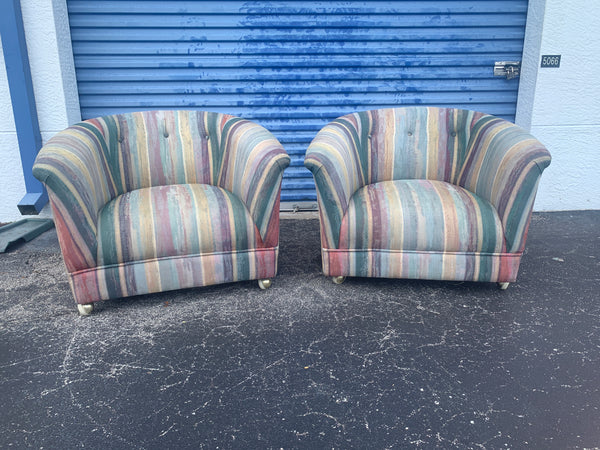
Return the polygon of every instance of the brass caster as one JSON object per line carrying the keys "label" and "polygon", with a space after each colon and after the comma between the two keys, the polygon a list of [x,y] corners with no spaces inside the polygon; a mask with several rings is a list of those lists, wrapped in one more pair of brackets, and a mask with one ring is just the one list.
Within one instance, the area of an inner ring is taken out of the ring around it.
{"label": "brass caster", "polygon": [[269,289],[271,287],[272,283],[273,282],[269,279],[261,279],[263,280],[258,280],[258,284],[260,289],[263,290]]}
{"label": "brass caster", "polygon": [[508,282],[502,282],[498,283],[498,285],[501,290],[506,290],[509,286],[510,283]]}
{"label": "brass caster", "polygon": [[94,308],[94,304],[93,303],[90,303],[86,304],[77,304],[77,308],[80,315],[83,316],[87,316],[91,314]]}
{"label": "brass caster", "polygon": [[333,284],[341,284],[345,281],[346,277],[344,276],[336,276],[332,277]]}

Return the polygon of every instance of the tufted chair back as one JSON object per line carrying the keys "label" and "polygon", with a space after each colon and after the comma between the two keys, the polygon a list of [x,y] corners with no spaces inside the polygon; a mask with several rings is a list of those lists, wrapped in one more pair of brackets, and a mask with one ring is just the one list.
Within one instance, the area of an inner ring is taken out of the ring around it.
{"label": "tufted chair back", "polygon": [[473,126],[484,114],[478,112],[455,109],[421,107],[413,108],[384,109],[359,112],[336,119],[329,126],[330,132],[344,134],[349,141],[353,141],[351,147],[355,148],[363,185],[384,181],[407,179],[430,179],[450,182],[454,182],[466,157],[467,149]]}
{"label": "tufted chair back", "polygon": [[[523,250],[532,205],[541,173],[550,162],[550,155],[543,145],[523,129],[503,119],[479,112],[457,109],[426,107],[409,107],[358,112],[341,117],[324,126],[307,149],[305,165],[314,175],[320,207],[322,240],[324,247],[337,248],[340,226],[352,195],[360,188],[378,182],[408,179],[425,179],[443,181],[463,187],[487,200],[495,206],[505,229],[506,238],[510,252]],[[516,188],[526,186],[522,191]]]}
{"label": "tufted chair back", "polygon": [[279,143],[270,132],[257,124],[235,116],[211,112],[182,110],[137,112],[101,117],[80,122],[59,133],[49,140],[37,157],[33,172],[36,177],[45,184],[51,196],[56,226],[64,246],[78,249],[64,258],[69,271],[95,266],[98,213],[106,204],[120,195],[139,189],[158,186],[184,184],[208,184],[220,187],[236,195],[245,203],[266,245],[278,245],[278,226],[270,225],[278,221],[279,189],[282,172],[289,163],[289,158]]}
{"label": "tufted chair back", "polygon": [[108,116],[87,120],[84,125],[93,133],[100,133],[106,146],[104,150],[107,166],[116,189],[117,195],[137,189],[154,186],[177,184],[205,184],[218,185],[223,154],[227,146],[227,130],[242,120],[232,116],[204,111],[148,111]]}

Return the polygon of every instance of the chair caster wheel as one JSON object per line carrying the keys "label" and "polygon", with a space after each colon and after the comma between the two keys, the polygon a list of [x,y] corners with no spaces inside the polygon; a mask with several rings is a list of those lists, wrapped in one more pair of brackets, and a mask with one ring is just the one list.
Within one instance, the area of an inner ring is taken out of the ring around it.
{"label": "chair caster wheel", "polygon": [[498,285],[501,290],[506,290],[509,286],[510,283],[508,282],[502,282],[498,283]]}
{"label": "chair caster wheel", "polygon": [[336,276],[331,278],[334,284],[341,284],[345,281],[346,277],[344,276]]}
{"label": "chair caster wheel", "polygon": [[261,279],[263,280],[258,280],[258,285],[261,290],[265,290],[270,288],[272,284],[272,281],[269,279]]}
{"label": "chair caster wheel", "polygon": [[91,314],[94,308],[94,307],[93,303],[90,303],[86,304],[77,304],[77,308],[80,315],[83,316],[87,316]]}

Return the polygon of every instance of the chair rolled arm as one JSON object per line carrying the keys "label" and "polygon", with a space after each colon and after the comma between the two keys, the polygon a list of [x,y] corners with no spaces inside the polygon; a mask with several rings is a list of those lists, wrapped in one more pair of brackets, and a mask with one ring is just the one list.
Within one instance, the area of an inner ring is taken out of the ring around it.
{"label": "chair rolled arm", "polygon": [[335,120],[321,129],[311,143],[306,153],[304,164],[313,174],[316,186],[321,218],[321,224],[322,242],[329,248],[338,248],[340,229],[343,217],[353,194],[366,184],[365,168],[361,163],[361,154],[366,154],[362,149],[363,143],[367,138],[359,133],[355,121],[357,115],[350,115]]}
{"label": "chair rolled arm", "polygon": [[266,246],[277,246],[278,236],[269,236],[269,230],[278,230],[279,226],[272,226],[274,221],[278,221],[281,182],[284,170],[290,163],[290,159],[280,143],[267,129],[251,121],[232,116],[223,127],[220,145],[221,145],[222,162],[217,185],[233,193],[243,201],[248,209],[257,227]]}
{"label": "chair rolled arm", "polygon": [[54,220],[66,265],[69,273],[96,266],[97,219],[100,209],[109,201],[116,196],[116,189],[106,162],[107,146],[107,138],[95,127],[91,123],[81,122],[70,127],[51,138],[38,154],[33,169],[33,175],[48,188],[50,202],[53,210]]}
{"label": "chair rolled arm", "polygon": [[536,139],[517,125],[493,116],[485,116],[477,121],[472,130],[465,160],[457,179],[457,184],[491,202],[495,207],[503,224],[508,252],[519,252],[523,251],[532,209],[542,171],[550,164],[551,158],[547,149]]}

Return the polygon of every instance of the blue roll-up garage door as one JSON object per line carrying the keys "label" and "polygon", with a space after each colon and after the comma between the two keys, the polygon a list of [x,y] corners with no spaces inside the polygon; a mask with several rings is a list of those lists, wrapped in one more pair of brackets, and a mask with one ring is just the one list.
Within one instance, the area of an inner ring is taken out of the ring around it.
{"label": "blue roll-up garage door", "polygon": [[69,13],[82,116],[87,118],[120,112],[153,109],[201,109],[231,113],[256,121],[268,128],[278,137],[292,157],[292,164],[285,174],[282,200],[287,207],[312,208],[315,204],[314,184],[309,172],[302,167],[305,150],[317,131],[327,122],[343,114],[360,110],[406,105],[453,106],[483,111],[514,120],[519,80],[492,76],[495,61],[521,61],[528,0],[432,0],[315,2],[311,1],[242,2],[236,1],[68,0]]}

